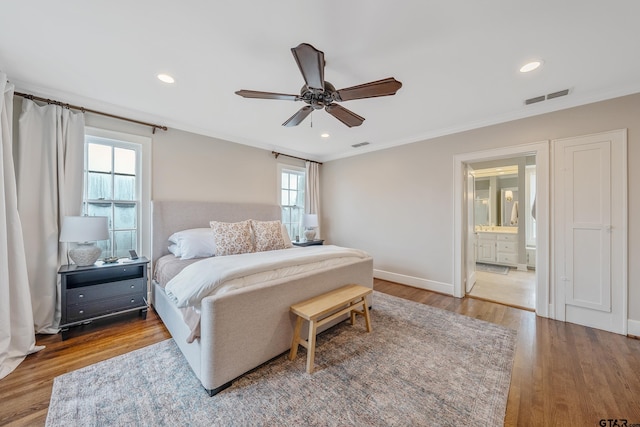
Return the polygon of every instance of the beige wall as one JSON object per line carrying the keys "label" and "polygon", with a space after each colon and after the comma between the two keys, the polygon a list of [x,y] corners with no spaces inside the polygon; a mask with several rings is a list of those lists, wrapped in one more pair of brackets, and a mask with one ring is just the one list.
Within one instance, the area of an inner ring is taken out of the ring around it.
{"label": "beige wall", "polygon": [[87,126],[152,137],[152,200],[199,200],[233,202],[277,203],[277,164],[282,163],[299,166],[304,166],[303,162],[281,156],[276,160],[270,151],[251,147],[231,142],[173,129],[166,131],[157,130],[153,135],[150,128],[144,127],[93,115],[87,115]]}
{"label": "beige wall", "polygon": [[[276,160],[270,151],[264,150],[222,140],[173,129],[166,131],[158,130],[153,135],[151,128],[97,115],[87,114],[85,120],[87,126],[148,137],[152,138],[152,200],[198,200],[265,203],[277,203],[277,164],[281,163],[298,166],[305,166],[302,161],[281,156]],[[17,133],[17,123],[21,110],[22,98],[14,97],[14,127]]]}
{"label": "beige wall", "polygon": [[[632,167],[640,158],[640,94],[634,95],[416,143],[326,163],[321,167],[322,217],[323,237],[332,243],[365,249],[373,255],[376,269],[436,284],[453,285],[453,156],[463,153],[624,128],[628,128],[629,191],[629,317],[640,321],[640,264],[633,261],[640,259],[640,225],[634,220],[640,217],[640,169]],[[87,126],[152,137],[152,199],[240,201],[274,204],[277,200],[277,162],[303,166],[302,162],[284,157],[275,160],[269,151],[176,130],[158,131],[152,136],[150,128],[93,115],[87,115]],[[20,100],[16,98],[14,112],[16,123],[20,110]]]}
{"label": "beige wall", "polygon": [[640,168],[633,168],[640,159],[640,93],[620,98],[415,143],[390,149],[325,163],[322,170],[321,185],[323,208],[322,224],[325,238],[333,243],[361,248],[373,254],[375,269],[404,276],[405,282],[428,282],[436,287],[440,284],[450,286],[454,281],[453,240],[454,227],[453,208],[453,160],[455,155],[495,148],[628,128],[628,176],[629,302],[629,319],[640,320],[640,263],[634,261],[640,260],[640,226],[635,219],[640,218]]}

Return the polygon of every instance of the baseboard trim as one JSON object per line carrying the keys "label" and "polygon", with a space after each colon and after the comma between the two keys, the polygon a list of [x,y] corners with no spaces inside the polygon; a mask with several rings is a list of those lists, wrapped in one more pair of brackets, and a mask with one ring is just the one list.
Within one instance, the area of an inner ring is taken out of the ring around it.
{"label": "baseboard trim", "polygon": [[628,319],[627,331],[627,335],[633,336],[634,337],[640,337],[640,321],[636,320]]}
{"label": "baseboard trim", "polygon": [[453,295],[454,288],[453,284],[449,284],[401,274],[375,269],[374,268],[373,275],[376,278],[427,290],[449,295]]}

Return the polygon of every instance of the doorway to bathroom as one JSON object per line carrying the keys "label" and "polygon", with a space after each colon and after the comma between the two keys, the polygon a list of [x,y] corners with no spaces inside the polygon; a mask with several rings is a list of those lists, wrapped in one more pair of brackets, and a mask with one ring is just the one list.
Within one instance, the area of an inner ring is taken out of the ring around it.
{"label": "doorway to bathroom", "polygon": [[535,289],[535,314],[544,317],[553,317],[554,313],[550,304],[549,269],[549,193],[550,162],[549,141],[542,141],[533,143],[509,146],[459,154],[454,156],[454,234],[454,297],[465,297],[476,281],[475,243],[476,237],[473,222],[473,180],[467,169],[469,164],[486,161],[535,155],[536,173],[536,224]]}
{"label": "doorway to bathroom", "polygon": [[487,161],[468,162],[467,166],[469,183],[468,207],[469,227],[472,227],[473,235],[468,244],[474,247],[467,254],[475,260],[475,280],[467,285],[467,296],[508,305],[535,312],[536,292],[535,259],[536,255],[536,222],[535,218],[536,176],[535,154]]}

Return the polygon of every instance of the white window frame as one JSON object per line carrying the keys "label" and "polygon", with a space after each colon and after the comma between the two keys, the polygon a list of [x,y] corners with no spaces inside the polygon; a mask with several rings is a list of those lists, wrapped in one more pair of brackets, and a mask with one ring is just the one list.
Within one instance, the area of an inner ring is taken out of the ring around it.
{"label": "white window frame", "polygon": [[[306,182],[307,178],[306,173],[306,168],[284,164],[278,164],[277,190],[277,195],[278,203],[284,212],[285,206],[282,205],[282,192],[283,188],[282,183],[282,174],[285,172],[290,172],[303,175],[305,184],[305,188],[301,188],[304,196],[301,206],[295,205],[300,211],[300,220],[296,227],[298,231],[290,234],[291,240],[295,240],[296,236],[302,238],[303,229],[302,218],[304,218],[306,197]],[[281,218],[282,223],[286,225],[291,223],[285,221],[284,214]]]}
{"label": "white window frame", "polygon": [[[101,139],[106,139],[114,147],[118,147],[136,150],[136,170],[139,177],[137,181],[139,198],[136,222],[138,231],[137,236],[138,255],[150,257],[151,249],[151,146],[152,139],[148,137],[91,127],[85,127],[85,136],[89,136]],[[87,142],[85,137],[85,156],[84,165],[86,171],[87,161]],[[85,181],[83,199],[83,205],[87,198],[87,186]],[[85,171],[84,177],[86,181],[87,176]]]}

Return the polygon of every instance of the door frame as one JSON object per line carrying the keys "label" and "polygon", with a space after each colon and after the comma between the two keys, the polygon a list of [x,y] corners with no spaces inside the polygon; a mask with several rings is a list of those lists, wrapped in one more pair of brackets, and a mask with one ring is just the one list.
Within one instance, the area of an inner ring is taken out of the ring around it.
{"label": "door frame", "polygon": [[550,211],[549,207],[550,195],[550,144],[548,140],[539,142],[459,154],[454,156],[454,274],[454,296],[461,298],[465,296],[466,263],[465,244],[468,228],[465,212],[467,211],[466,184],[466,165],[470,163],[531,155],[536,155],[536,302],[535,306],[536,314],[543,317],[555,318],[555,311],[550,299],[551,293],[549,275],[550,251]]}
{"label": "door frame", "polygon": [[[470,293],[476,281],[475,259],[476,260],[475,221],[475,207],[474,203],[475,197],[475,183],[471,174],[473,169],[470,165],[466,165],[465,171],[466,175],[465,181],[466,179],[465,197],[467,206],[466,213],[466,221],[467,225],[466,232],[465,252],[466,250],[465,288],[466,293]],[[472,257],[474,261],[470,261]]]}

